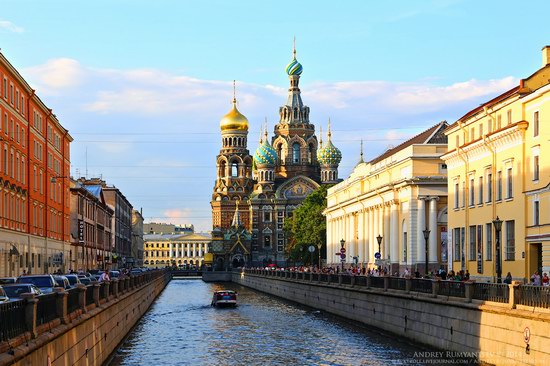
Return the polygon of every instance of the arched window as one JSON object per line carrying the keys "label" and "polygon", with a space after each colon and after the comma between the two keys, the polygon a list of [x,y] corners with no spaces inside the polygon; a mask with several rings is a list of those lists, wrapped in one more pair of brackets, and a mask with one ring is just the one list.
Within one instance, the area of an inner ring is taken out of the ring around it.
{"label": "arched window", "polygon": [[313,163],[314,157],[315,156],[314,151],[314,144],[309,144],[308,158],[308,162],[311,163]]}
{"label": "arched window", "polygon": [[226,166],[225,161],[222,161],[220,164],[220,170],[219,174],[222,178],[226,176]]}
{"label": "arched window", "polygon": [[238,164],[235,162],[234,161],[231,165],[231,176],[233,177],[237,177],[238,175]]}
{"label": "arched window", "polygon": [[280,162],[282,162],[283,159],[282,154],[282,144],[278,144],[276,148],[277,153],[279,161]]}
{"label": "arched window", "polygon": [[298,109],[296,108],[294,108],[294,119],[297,119],[298,113]]}
{"label": "arched window", "polygon": [[299,163],[300,161],[300,147],[299,143],[294,143],[292,147],[293,147],[293,163]]}

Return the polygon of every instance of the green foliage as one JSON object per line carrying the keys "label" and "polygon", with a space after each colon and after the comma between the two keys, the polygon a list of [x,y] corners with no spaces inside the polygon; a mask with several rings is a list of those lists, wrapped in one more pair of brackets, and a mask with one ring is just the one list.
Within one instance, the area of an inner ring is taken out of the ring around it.
{"label": "green foliage", "polygon": [[304,263],[310,263],[312,257],[309,251],[307,250],[310,245],[314,245],[316,248],[314,255],[313,265],[318,257],[318,250],[326,247],[326,219],[321,212],[326,209],[327,203],[326,199],[328,186],[323,185],[310,194],[293,213],[292,217],[286,220],[284,225],[284,229],[289,239],[289,244],[287,247],[289,258]]}

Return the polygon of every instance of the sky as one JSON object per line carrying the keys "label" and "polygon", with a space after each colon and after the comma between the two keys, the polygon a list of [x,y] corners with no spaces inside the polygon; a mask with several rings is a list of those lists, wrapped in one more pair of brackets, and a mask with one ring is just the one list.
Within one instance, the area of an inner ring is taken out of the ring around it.
{"label": "sky", "polygon": [[360,141],[364,140],[364,156],[366,161],[445,119],[451,123],[473,108],[507,90],[542,66],[541,48],[550,43],[550,28],[546,19],[550,6],[547,1],[477,1],[471,0],[413,1],[282,1],[95,0],[91,1],[57,0],[0,0],[0,46],[2,54],[14,65],[74,138],[71,148],[71,173],[73,177],[100,177],[121,190],[135,208],[142,211],[146,221],[194,225],[197,231],[211,231],[210,199],[215,179],[215,159],[221,147],[219,120],[229,111],[233,92],[232,83],[236,80],[238,108],[250,120],[249,151],[255,153],[262,125],[267,118],[270,134],[278,120],[278,108],[285,103],[289,82],[284,67],[292,60],[293,40],[296,36],[297,57],[304,69],[300,82],[303,102],[311,108],[311,122],[325,131],[330,117],[333,142],[344,154],[339,171],[341,179],[348,176],[359,159]]}

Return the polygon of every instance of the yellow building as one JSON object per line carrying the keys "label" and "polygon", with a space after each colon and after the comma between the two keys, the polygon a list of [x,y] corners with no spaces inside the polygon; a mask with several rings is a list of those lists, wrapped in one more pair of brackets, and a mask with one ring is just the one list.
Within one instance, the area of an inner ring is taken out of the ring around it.
{"label": "yellow building", "polygon": [[208,245],[211,241],[211,237],[209,234],[193,233],[186,234],[176,233],[165,234],[162,233],[158,234],[144,234],[144,265],[150,268],[170,266],[174,265],[187,268],[200,268],[204,261],[204,257],[208,250]]}
{"label": "yellow building", "polygon": [[[380,265],[392,273],[417,270],[424,274],[426,267],[426,254],[428,254],[429,270],[436,270],[447,261],[447,169],[439,157],[447,151],[447,141],[444,131],[448,126],[445,121],[438,124],[366,163],[361,159],[348,178],[328,190],[325,214],[327,222],[327,264],[338,267],[341,263],[340,251],[342,239],[346,250],[345,267],[356,264],[362,267],[376,268]],[[381,260],[376,262],[375,253],[380,252]],[[381,245],[377,242],[380,235]]]}
{"label": "yellow building", "polygon": [[[550,131],[543,122],[550,116],[550,47],[543,47],[543,67],[527,78],[520,80],[519,85],[467,113],[447,129],[449,151],[443,156],[448,168],[449,204],[449,232],[450,258],[454,270],[468,270],[473,276],[486,280],[496,280],[500,273],[503,278],[509,271],[515,279],[528,279],[535,270],[550,272],[550,186],[549,181],[550,153],[544,154],[549,148]],[[493,223],[497,219],[503,223],[498,233]]]}

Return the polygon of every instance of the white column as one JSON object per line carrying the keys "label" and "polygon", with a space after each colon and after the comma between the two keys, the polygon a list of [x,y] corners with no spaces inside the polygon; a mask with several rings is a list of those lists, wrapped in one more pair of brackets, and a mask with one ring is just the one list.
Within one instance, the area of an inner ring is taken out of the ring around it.
{"label": "white column", "polygon": [[204,243],[204,252],[205,254],[208,253],[208,243]]}
{"label": "white column", "polygon": [[383,259],[388,259],[389,256],[390,258],[390,236],[391,238],[390,229],[390,215],[389,208],[386,204],[383,209],[383,238],[384,242],[383,243]]}
{"label": "white column", "polygon": [[196,257],[197,256],[196,249],[196,243],[193,243],[193,257]]}
{"label": "white column", "polygon": [[351,263],[353,262],[353,258],[356,254],[355,245],[356,247],[356,240],[355,225],[356,215],[354,214],[350,214],[349,217],[349,239],[350,237],[349,252],[347,257],[347,261]]}
{"label": "white column", "polygon": [[380,227],[380,211],[378,207],[377,206],[374,210],[374,226],[373,224],[374,229],[373,232],[374,240],[373,242],[375,247],[374,251],[379,253],[379,246],[377,238],[381,234]]}
{"label": "white column", "polygon": [[173,255],[172,256],[173,247],[173,243],[170,242],[169,245],[169,258],[172,259]]}
{"label": "white column", "polygon": [[429,241],[429,263],[437,263],[438,259],[437,254],[438,256],[438,248],[440,243],[437,239],[437,202],[438,198],[433,196],[430,200],[429,211],[429,228],[430,232]]}
{"label": "white column", "polygon": [[191,257],[190,250],[190,243],[186,243],[185,246],[186,244],[187,252],[187,257],[189,258]]}
{"label": "white column", "polygon": [[390,235],[389,239],[390,243],[390,259],[391,263],[399,263],[399,249],[398,245],[399,241],[399,233],[398,210],[398,204],[392,204],[390,210]]}
{"label": "white column", "polygon": [[373,238],[375,238],[376,234],[374,234],[374,209],[369,210],[369,235],[368,233],[369,241],[369,263],[374,263],[374,254],[376,251],[374,243],[377,240]]}
{"label": "white column", "polygon": [[362,262],[363,261],[366,265],[367,263],[368,265],[370,252],[369,247],[370,242],[369,235],[370,235],[369,228],[369,221],[370,213],[368,209],[364,209],[363,220],[363,232],[364,240],[363,244],[364,248],[364,254]]}
{"label": "white column", "polygon": [[417,219],[417,244],[416,242],[417,250],[417,263],[421,264],[425,264],[425,241],[423,231],[426,227],[425,212],[425,199],[418,199],[417,204],[418,204]]}
{"label": "white column", "polygon": [[359,256],[358,261],[359,265],[360,264],[365,261],[365,249],[364,247],[365,243],[364,222],[365,218],[365,214],[363,210],[361,210],[358,214],[358,251],[357,255]]}

